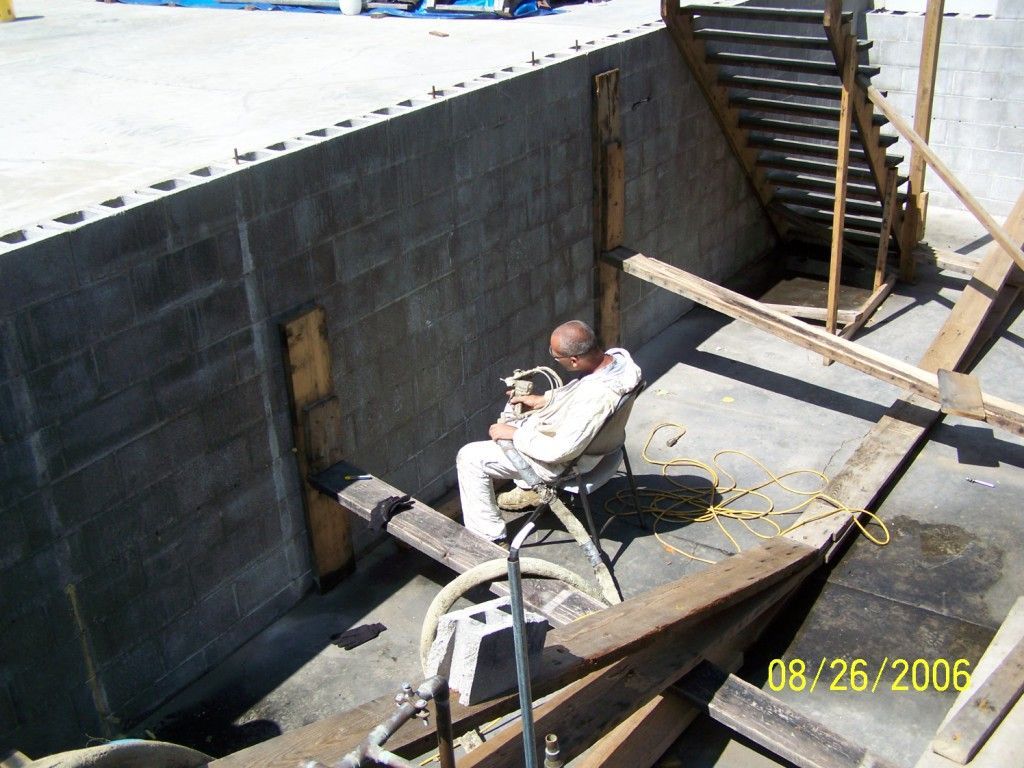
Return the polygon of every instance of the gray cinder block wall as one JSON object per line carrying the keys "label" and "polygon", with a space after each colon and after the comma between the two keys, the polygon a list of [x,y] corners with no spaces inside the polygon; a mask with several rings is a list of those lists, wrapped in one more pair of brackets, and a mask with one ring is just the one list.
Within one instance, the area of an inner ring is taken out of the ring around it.
{"label": "gray cinder block wall", "polygon": [[[292,440],[278,323],[315,303],[327,309],[335,386],[344,408],[343,448],[350,459],[428,502],[454,484],[454,454],[465,441],[483,437],[503,398],[498,376],[546,359],[548,331],[563,319],[593,316],[591,78],[600,71],[620,67],[623,134],[627,161],[627,242],[636,249],[714,278],[728,277],[769,246],[769,230],[675,48],[659,23],[448,88],[438,100],[410,101],[242,156],[239,166],[211,167],[0,238],[0,743],[35,755],[81,745],[88,735],[114,733],[202,674],[296,602],[312,583]],[[687,302],[623,278],[624,342],[636,347],[679,316]]]}
{"label": "gray cinder block wall", "polygon": [[[1024,2],[999,2],[991,15],[949,14],[943,18],[930,140],[929,144],[967,188],[991,214],[1000,217],[1008,213],[1024,188],[1024,25]],[[870,52],[870,62],[882,68],[874,82],[909,121],[913,120],[924,17],[923,13],[876,10],[866,16],[866,35],[876,43]],[[925,182],[930,207],[963,208],[959,201],[942,181],[929,169]],[[900,172],[906,173],[910,156],[910,146],[902,138],[897,146],[906,158]]]}

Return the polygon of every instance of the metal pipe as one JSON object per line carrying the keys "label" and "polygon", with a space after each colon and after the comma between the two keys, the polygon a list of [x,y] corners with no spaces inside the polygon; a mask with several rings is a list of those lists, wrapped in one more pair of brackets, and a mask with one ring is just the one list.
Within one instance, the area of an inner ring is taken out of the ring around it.
{"label": "metal pipe", "polygon": [[450,704],[449,688],[446,678],[439,676],[435,676],[424,683],[419,690],[420,695],[424,695],[424,688],[431,694],[435,707],[435,726],[437,734],[440,768],[455,768],[453,725],[452,724]]}
{"label": "metal pipe", "polygon": [[524,764],[525,768],[537,768],[537,755],[532,708],[532,693],[529,669],[529,661],[525,634],[525,624],[519,558],[519,549],[535,528],[536,511],[512,541],[507,559],[510,596],[510,604],[513,620],[513,631],[523,735]]}
{"label": "metal pipe", "polygon": [[[415,692],[408,683],[402,685],[402,691],[396,696],[397,710],[383,722],[372,729],[366,738],[358,746],[339,761],[333,768],[361,768],[369,757],[374,763],[397,768],[416,768],[413,764],[394,754],[383,749],[383,745],[400,727],[418,714],[426,711],[428,701],[435,700],[438,738],[442,768],[454,768],[454,759],[448,683],[442,676],[435,676],[424,681]],[[320,764],[310,763],[305,768],[321,768]]]}
{"label": "metal pipe", "polygon": [[557,735],[552,733],[545,736],[545,753],[544,768],[563,768],[564,762],[560,755],[560,747]]}

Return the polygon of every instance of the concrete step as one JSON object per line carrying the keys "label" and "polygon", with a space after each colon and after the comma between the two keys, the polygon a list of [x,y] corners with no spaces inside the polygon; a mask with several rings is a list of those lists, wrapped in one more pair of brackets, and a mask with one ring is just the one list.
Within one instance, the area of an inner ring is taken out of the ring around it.
{"label": "concrete step", "polygon": [[[877,236],[881,228],[881,217],[867,216],[851,212],[848,207],[847,212],[844,218],[845,222],[844,230],[873,233]],[[833,223],[833,212],[812,208],[798,207],[786,202],[789,209],[808,219],[829,226]]]}
{"label": "concrete step", "polygon": [[[747,32],[710,28],[705,28],[694,31],[695,38],[707,41],[751,45],[763,45],[777,47],[824,50],[830,50],[830,43],[826,37],[815,37]],[[857,41],[857,52],[867,51],[874,44],[870,41]]]}
{"label": "concrete step", "polygon": [[[769,170],[766,175],[768,182],[780,188],[802,190],[824,193],[834,193],[834,178],[830,180],[812,175],[780,170]],[[879,197],[874,185],[852,182],[847,185],[847,197],[860,200],[877,201]]]}
{"label": "concrete step", "polygon": [[[823,24],[824,16],[823,11],[803,9],[776,8],[749,6],[693,5],[681,7],[681,13],[705,17],[736,18],[767,21],[779,21],[799,23]],[[852,12],[844,12],[841,17],[844,22],[852,21],[853,16]]]}
{"label": "concrete step", "polygon": [[[779,113],[838,122],[841,110],[837,107],[754,97],[743,97],[735,96],[729,98],[730,105],[741,110],[757,112]],[[872,120],[875,125],[883,125],[888,122],[884,115],[874,114]]]}
{"label": "concrete step", "polygon": [[[797,72],[815,75],[832,75],[839,77],[838,69],[833,60],[823,61],[814,61],[725,51],[708,53],[706,60],[720,67],[739,67]],[[879,73],[880,68],[864,65],[858,67],[859,73],[869,78]]]}
{"label": "concrete step", "polygon": [[[772,198],[781,203],[788,205],[823,211],[832,211],[834,206],[834,195],[816,191],[785,189],[778,189]],[[848,198],[846,202],[847,211],[873,218],[880,219],[882,214],[880,201],[867,201]]]}
{"label": "concrete step", "polygon": [[[739,122],[740,127],[750,131],[761,131],[765,133],[815,138],[836,142],[838,135],[838,127],[834,126],[804,123],[782,119],[761,117],[753,115],[741,115]],[[898,141],[898,137],[882,134],[879,138],[879,144],[883,146],[890,146]],[[853,136],[860,143],[859,132],[854,124]]]}
{"label": "concrete step", "polygon": [[744,75],[731,75],[725,74],[718,77],[719,84],[725,87],[746,90],[765,91],[794,94],[833,100],[840,100],[843,88],[839,85],[830,85]]}
{"label": "concrete step", "polygon": [[[825,162],[763,152],[758,157],[756,163],[759,167],[787,171],[835,180],[836,166],[835,162]],[[860,167],[849,167],[847,172],[850,179],[863,181],[867,183],[871,182],[873,177],[869,169]]]}
{"label": "concrete step", "polygon": [[[777,152],[796,156],[819,157],[833,159],[837,154],[837,147],[835,143],[825,144],[791,140],[767,134],[751,133],[748,136],[748,145],[756,149]],[[863,148],[851,147],[850,151],[851,161],[861,165],[867,163],[867,155]],[[903,161],[902,157],[893,155],[886,158],[886,165],[893,168]]]}

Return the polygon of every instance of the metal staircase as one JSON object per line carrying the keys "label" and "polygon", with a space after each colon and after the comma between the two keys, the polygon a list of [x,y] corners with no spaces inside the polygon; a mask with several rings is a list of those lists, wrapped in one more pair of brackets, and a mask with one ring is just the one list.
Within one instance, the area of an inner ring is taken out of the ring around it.
{"label": "metal staircase", "polygon": [[[755,193],[782,238],[830,244],[834,222],[842,222],[842,250],[845,255],[883,271],[889,251],[898,251],[904,195],[897,190],[907,180],[894,170],[902,158],[886,154],[897,138],[879,132],[887,120],[874,112],[863,84],[878,70],[859,63],[860,55],[872,44],[852,37],[850,14],[838,13],[839,2],[824,0],[822,11],[727,5],[680,5],[679,0],[663,0],[662,15],[675,41],[720,124]],[[845,124],[850,130],[848,161],[837,175],[841,147],[840,130]],[[847,76],[849,121],[843,122],[844,72]],[[842,190],[843,216],[836,212],[837,179]]]}

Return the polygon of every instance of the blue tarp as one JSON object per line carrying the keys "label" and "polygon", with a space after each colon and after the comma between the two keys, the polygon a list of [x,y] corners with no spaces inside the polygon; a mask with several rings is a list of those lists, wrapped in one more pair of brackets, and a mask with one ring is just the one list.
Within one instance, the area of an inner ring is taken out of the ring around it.
{"label": "blue tarp", "polygon": [[[202,7],[238,10],[274,10],[310,13],[340,13],[339,7],[307,7],[295,5],[281,5],[270,2],[218,2],[218,0],[117,0],[123,3],[156,6]],[[493,19],[499,16],[492,11],[480,12],[476,10],[468,10],[464,13],[455,11],[436,12],[426,8],[426,0],[421,0],[411,12],[394,8],[374,8],[362,13],[378,12],[393,16],[434,18]],[[513,13],[514,18],[551,14],[556,12],[548,8],[538,7],[536,0],[524,0],[515,9]],[[478,8],[482,5],[486,8],[493,8],[494,0],[438,0],[439,4],[472,6]]]}

